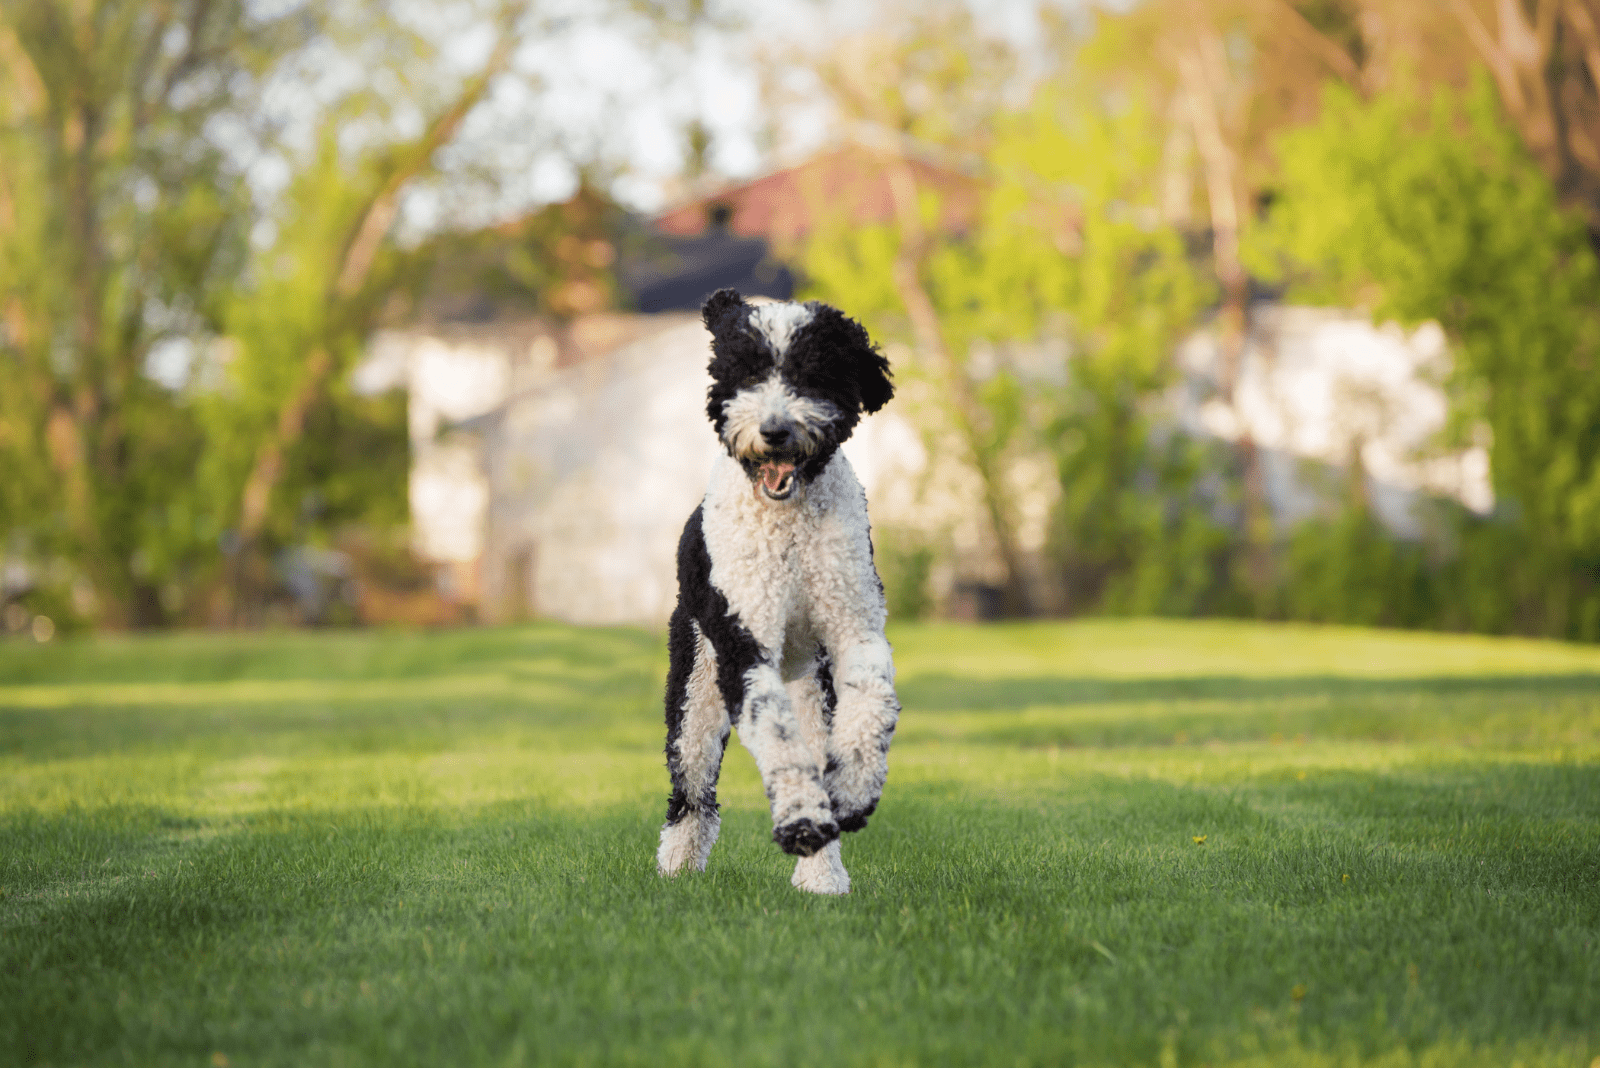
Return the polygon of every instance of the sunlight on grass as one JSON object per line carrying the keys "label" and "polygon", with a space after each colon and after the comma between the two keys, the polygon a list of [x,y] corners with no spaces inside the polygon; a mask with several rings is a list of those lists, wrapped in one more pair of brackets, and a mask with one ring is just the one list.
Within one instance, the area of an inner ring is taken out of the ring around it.
{"label": "sunlight on grass", "polygon": [[1057,675],[1082,679],[1163,678],[1190,676],[1280,678],[1307,675],[1353,678],[1432,678],[1510,674],[1600,674],[1600,647],[1534,640],[1288,624],[1266,626],[1249,622],[1152,620],[1148,621],[1092,620],[1067,625],[1029,622],[979,626],[944,624],[896,628],[892,635],[902,673],[943,673],[968,678],[991,679]]}
{"label": "sunlight on grass", "polygon": [[763,793],[749,756],[732,746],[722,781],[725,833],[705,875],[664,882],[653,873],[653,844],[666,798],[658,704],[665,655],[657,635],[543,625],[493,631],[191,636],[0,648],[0,1033],[23,1062],[301,1064],[887,1064],[1586,1065],[1600,1049],[1593,1022],[1600,977],[1600,650],[1546,643],[1247,624],[1131,622],[897,628],[903,719],[883,808],[845,848],[856,891],[845,901],[812,899],[788,887],[789,861],[771,846]]}

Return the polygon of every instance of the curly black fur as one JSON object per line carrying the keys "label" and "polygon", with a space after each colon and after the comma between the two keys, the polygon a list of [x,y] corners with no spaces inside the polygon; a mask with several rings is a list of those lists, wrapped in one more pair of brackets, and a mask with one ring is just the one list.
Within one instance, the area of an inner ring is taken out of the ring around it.
{"label": "curly black fur", "polygon": [[718,687],[732,722],[737,723],[743,702],[745,673],[761,659],[760,647],[748,630],[730,612],[727,599],[711,582],[711,562],[702,531],[702,509],[697,507],[685,524],[678,550],[679,599],[668,625],[669,670],[665,698],[667,736],[665,751],[674,789],[668,803],[667,822],[676,823],[689,811],[717,807],[714,789],[707,797],[688,797],[682,786],[676,751],[684,715],[688,684],[698,650],[693,623],[710,641],[717,654]]}
{"label": "curly black fur", "polygon": [[765,338],[750,322],[751,307],[733,289],[721,289],[707,300],[702,310],[702,318],[712,337],[712,359],[708,368],[713,382],[708,391],[707,413],[720,439],[726,422],[724,406],[743,386],[755,384],[769,376],[776,363],[776,358]]}
{"label": "curly black fur", "polygon": [[804,857],[811,856],[839,837],[840,827],[833,823],[826,823],[819,827],[811,819],[802,819],[773,830],[773,840],[788,854]]}

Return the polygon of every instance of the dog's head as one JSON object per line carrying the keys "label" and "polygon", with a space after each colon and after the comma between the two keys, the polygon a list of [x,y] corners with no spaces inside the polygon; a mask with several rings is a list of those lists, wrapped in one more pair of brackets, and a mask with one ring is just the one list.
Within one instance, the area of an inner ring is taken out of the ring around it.
{"label": "dog's head", "polygon": [[820,474],[840,444],[850,437],[862,414],[880,410],[894,394],[888,364],[859,323],[821,302],[748,304],[731,288],[713,294],[703,307],[703,319],[713,338],[707,412],[722,442],[766,498],[783,501]]}

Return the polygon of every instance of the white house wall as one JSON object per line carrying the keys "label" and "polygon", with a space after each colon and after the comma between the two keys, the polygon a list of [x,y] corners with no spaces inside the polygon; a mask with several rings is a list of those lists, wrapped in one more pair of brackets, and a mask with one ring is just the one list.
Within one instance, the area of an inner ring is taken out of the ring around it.
{"label": "white house wall", "polygon": [[[490,512],[491,552],[485,566],[486,581],[515,581],[518,560],[532,558],[531,609],[541,615],[582,623],[663,622],[676,601],[676,546],[682,525],[703,495],[719,445],[706,415],[708,336],[695,318],[619,349],[610,359],[589,361],[555,376],[547,385],[511,402],[488,434],[494,502]],[[909,424],[879,415],[866,421],[845,451],[862,469],[870,497],[882,492],[896,468],[881,457],[921,449]]]}
{"label": "white house wall", "polygon": [[1430,322],[1409,333],[1392,324],[1376,327],[1360,315],[1331,309],[1279,306],[1257,310],[1255,326],[1242,352],[1233,407],[1214,396],[1219,356],[1215,331],[1197,331],[1179,349],[1184,382],[1175,392],[1178,422],[1195,432],[1235,441],[1245,429],[1264,454],[1268,495],[1279,523],[1286,526],[1309,517],[1326,505],[1326,495],[1305,482],[1298,460],[1344,468],[1358,450],[1373,507],[1388,528],[1406,537],[1421,534],[1422,521],[1414,506],[1424,496],[1450,496],[1483,513],[1493,508],[1487,452],[1482,446],[1446,449],[1437,441],[1449,415],[1448,401],[1439,383],[1450,369],[1443,331]]}
{"label": "white house wall", "polygon": [[[661,623],[675,600],[675,551],[682,524],[701,497],[718,444],[704,412],[709,339],[696,316],[642,316],[630,343],[557,372],[550,340],[520,327],[497,338],[492,325],[454,336],[417,333],[381,334],[362,372],[371,381],[397,379],[409,388],[413,459],[411,501],[417,550],[425,557],[478,572],[477,597],[488,619],[531,613],[581,623]],[[1300,308],[1262,310],[1242,360],[1233,410],[1215,398],[1217,350],[1213,333],[1199,330],[1179,350],[1183,381],[1172,396],[1174,420],[1189,431],[1233,440],[1246,427],[1261,450],[1269,498],[1281,527],[1328,506],[1328,493],[1307,481],[1307,461],[1324,470],[1344,464],[1357,445],[1368,475],[1368,495],[1386,524],[1404,535],[1418,532],[1418,495],[1449,494],[1482,511],[1492,506],[1485,449],[1443,450],[1433,447],[1448,410],[1437,381],[1446,369],[1442,335],[1434,327],[1411,332],[1375,327],[1352,314]],[[889,350],[901,371],[900,394],[888,409],[864,420],[844,449],[867,490],[875,526],[935,533],[955,549],[965,576],[984,579],[988,545],[979,488],[965,465],[942,459],[960,450],[942,437],[931,385],[911,372],[909,352]],[[1053,464],[1044,453],[1019,466],[1011,490],[1025,552],[1041,549],[1055,493]],[[1069,357],[1057,345],[1046,360],[1053,368]]]}
{"label": "white house wall", "polygon": [[426,559],[454,566],[456,584],[469,587],[461,592],[473,595],[472,582],[461,580],[482,557],[490,491],[481,460],[481,447],[472,441],[442,437],[440,432],[455,422],[482,414],[506,402],[513,385],[513,374],[527,341],[513,335],[481,338],[440,336],[424,332],[386,331],[378,334],[354,378],[357,389],[370,394],[401,385],[408,394],[408,421],[412,458],[408,485],[415,551]]}

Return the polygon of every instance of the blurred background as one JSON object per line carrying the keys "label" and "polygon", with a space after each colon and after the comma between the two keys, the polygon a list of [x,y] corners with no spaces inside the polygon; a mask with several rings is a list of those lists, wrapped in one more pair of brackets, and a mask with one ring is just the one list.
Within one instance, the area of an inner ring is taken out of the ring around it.
{"label": "blurred background", "polygon": [[712,289],[833,302],[864,322],[891,355],[900,395],[846,447],[871,495],[878,560],[895,618],[1118,614],[1237,616],[1600,638],[1600,0],[1150,0],[1120,3],[826,3],[803,0],[5,0],[0,9],[0,609],[5,635],[38,642],[85,629],[500,622],[534,617],[658,625],[673,606],[676,532],[700,496],[716,445],[704,416],[706,339],[695,312]]}

